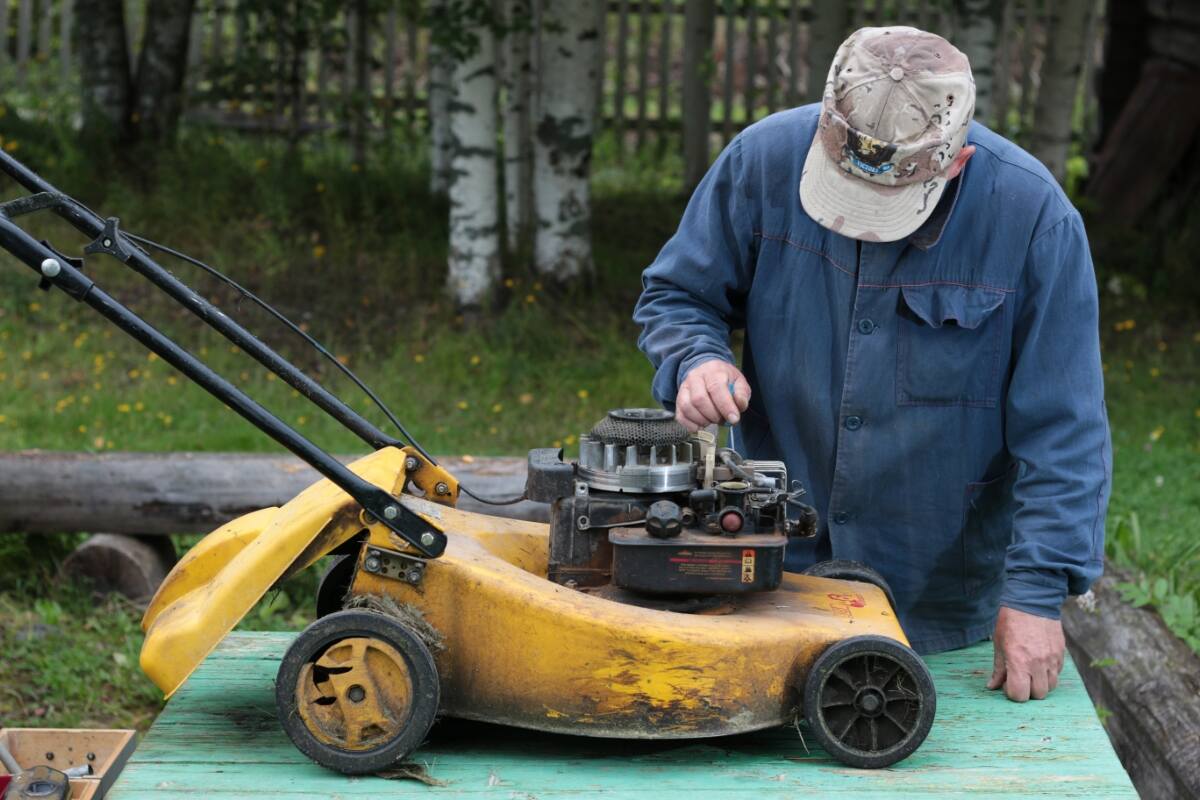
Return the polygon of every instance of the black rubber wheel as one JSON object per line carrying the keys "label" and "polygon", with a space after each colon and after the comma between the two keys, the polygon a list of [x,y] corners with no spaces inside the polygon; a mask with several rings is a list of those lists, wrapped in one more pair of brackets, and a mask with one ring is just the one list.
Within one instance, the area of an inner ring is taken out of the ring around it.
{"label": "black rubber wheel", "polygon": [[807,676],[804,689],[804,712],[809,727],[822,747],[837,760],[855,768],[882,768],[898,762],[916,750],[927,736],[936,713],[936,694],[930,672],[919,656],[907,646],[887,637],[868,635],[847,639],[833,644],[818,657]]}
{"label": "black rubber wheel", "polygon": [[342,610],[354,576],[357,560],[355,556],[335,556],[320,578],[316,594],[316,617],[319,619]]}
{"label": "black rubber wheel", "polygon": [[815,563],[803,570],[801,574],[810,576],[855,581],[871,584],[881,589],[885,594],[893,610],[896,610],[896,602],[892,591],[885,578],[871,567],[857,561],[846,559],[833,559]]}
{"label": "black rubber wheel", "polygon": [[336,612],[311,624],[296,638],[283,657],[276,679],[276,707],[284,731],[301,752],[324,767],[346,774],[371,774],[392,766],[422,744],[434,720],[440,700],[439,676],[431,653],[418,635],[396,620],[375,612],[353,610]]}

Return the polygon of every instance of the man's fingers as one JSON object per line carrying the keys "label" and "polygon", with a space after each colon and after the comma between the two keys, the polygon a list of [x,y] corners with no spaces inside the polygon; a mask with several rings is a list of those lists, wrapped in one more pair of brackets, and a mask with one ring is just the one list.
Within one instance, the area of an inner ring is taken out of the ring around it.
{"label": "man's fingers", "polygon": [[1057,687],[1059,679],[1059,672],[1056,670],[1052,670],[1048,672],[1048,693]]}
{"label": "man's fingers", "polygon": [[748,383],[742,374],[738,372],[733,382],[733,397],[738,409],[743,412],[748,408],[751,395],[751,389]]}
{"label": "man's fingers", "polygon": [[1008,670],[1005,682],[1005,689],[1007,697],[1011,700],[1017,702],[1024,702],[1028,700],[1030,696],[1030,676],[1025,670]]}
{"label": "man's fingers", "polygon": [[734,397],[730,392],[729,384],[725,381],[723,376],[719,377],[713,376],[706,381],[705,388],[709,397],[712,401],[721,419],[731,424],[736,424],[739,419],[739,410]]}
{"label": "man's fingers", "polygon": [[689,387],[686,382],[680,389],[677,395],[676,402],[676,419],[690,431],[695,432],[704,426],[702,422],[697,421],[697,415],[694,410]]}
{"label": "man's fingers", "polygon": [[1004,685],[1006,677],[1006,671],[1003,665],[996,666],[986,686],[990,690],[994,690],[1000,688]]}
{"label": "man's fingers", "polygon": [[1045,698],[1049,691],[1048,677],[1049,673],[1046,669],[1035,668],[1030,679],[1030,698],[1040,700]]}
{"label": "man's fingers", "polygon": [[700,428],[708,424],[719,423],[724,420],[714,403],[704,384],[689,386],[693,410],[692,419],[698,418],[703,421]]}

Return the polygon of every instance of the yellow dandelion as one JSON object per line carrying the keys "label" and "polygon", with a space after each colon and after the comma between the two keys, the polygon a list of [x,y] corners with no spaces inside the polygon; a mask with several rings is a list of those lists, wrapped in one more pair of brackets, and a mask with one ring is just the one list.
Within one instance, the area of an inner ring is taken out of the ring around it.
{"label": "yellow dandelion", "polygon": [[533,294],[529,294],[525,296],[524,300],[526,304],[532,304],[536,302],[536,298]]}
{"label": "yellow dandelion", "polygon": [[495,426],[490,426],[489,429],[489,433],[493,435],[497,434],[499,429]]}
{"label": "yellow dandelion", "polygon": [[531,393],[524,393],[519,396],[519,402],[523,405],[528,405],[532,403],[534,398]]}
{"label": "yellow dandelion", "polygon": [[99,382],[95,382],[92,384],[93,390],[98,391],[102,389],[102,383]]}
{"label": "yellow dandelion", "polygon": [[552,446],[556,448],[558,448],[562,447],[562,441],[557,439],[552,442]]}
{"label": "yellow dandelion", "polygon": [[178,378],[173,375],[167,377],[166,381],[168,385],[173,386],[178,385]]}
{"label": "yellow dandelion", "polygon": [[1149,377],[1155,378],[1159,377],[1161,373],[1160,369],[1156,367],[1149,369]]}
{"label": "yellow dandelion", "polygon": [[78,433],[83,434],[84,434],[88,431],[88,427],[85,425],[79,425],[77,429]]}
{"label": "yellow dandelion", "polygon": [[343,365],[348,365],[351,358],[347,355],[336,355],[336,360]]}
{"label": "yellow dandelion", "polygon": [[1194,416],[1198,419],[1200,419],[1200,407],[1197,407],[1194,412]]}
{"label": "yellow dandelion", "polygon": [[46,381],[50,379],[50,373],[44,369],[43,371],[39,372],[38,376],[41,380]]}
{"label": "yellow dandelion", "polygon": [[32,352],[28,350],[22,352],[21,356],[22,360],[26,361],[30,361],[32,358]]}
{"label": "yellow dandelion", "polygon": [[117,406],[116,410],[120,413],[131,413],[131,408],[130,404],[126,403],[122,403]]}
{"label": "yellow dandelion", "polygon": [[7,373],[3,372],[0,372],[0,382],[3,382],[7,380]]}
{"label": "yellow dandelion", "polygon": [[269,165],[269,161],[265,158],[258,158],[255,162],[255,169],[260,172],[264,171],[267,167]]}
{"label": "yellow dandelion", "polygon": [[1200,343],[1200,331],[1197,331],[1192,337],[1194,342],[1199,343]]}
{"label": "yellow dandelion", "polygon": [[515,287],[516,283],[515,279],[509,278],[504,279],[504,286],[510,289]]}
{"label": "yellow dandelion", "polygon": [[91,401],[90,395],[84,395],[80,401],[82,405],[90,405]]}
{"label": "yellow dandelion", "polygon": [[98,449],[103,448],[105,444],[105,440],[103,436],[99,436],[93,439],[93,446]]}
{"label": "yellow dandelion", "polygon": [[235,354],[240,353],[240,349],[235,345],[234,345],[229,348],[229,352],[233,354]]}
{"label": "yellow dandelion", "polygon": [[111,440],[105,441],[105,449],[112,450],[115,446],[115,442]]}
{"label": "yellow dandelion", "polygon": [[565,437],[564,440],[565,444],[569,445],[573,445],[576,441],[576,436],[572,434]]}
{"label": "yellow dandelion", "polygon": [[38,313],[41,309],[41,304],[37,302],[30,303],[28,308],[31,313]]}
{"label": "yellow dandelion", "polygon": [[272,372],[268,372],[266,378],[268,382],[273,382],[277,380],[277,376]]}
{"label": "yellow dandelion", "polygon": [[147,356],[147,361],[153,363],[159,360],[159,356],[155,352],[150,352]]}
{"label": "yellow dandelion", "polygon": [[1132,370],[1134,366],[1134,364],[1132,360],[1126,360],[1124,363],[1125,368],[1128,370]]}
{"label": "yellow dandelion", "polygon": [[1157,348],[1160,352],[1168,350],[1168,346],[1166,342],[1162,340],[1157,342]]}
{"label": "yellow dandelion", "polygon": [[0,424],[4,424],[7,423],[7,419],[8,419],[6,415],[0,414]]}
{"label": "yellow dandelion", "polygon": [[77,349],[81,348],[87,340],[89,336],[88,332],[83,332],[74,339],[73,346]]}
{"label": "yellow dandelion", "polygon": [[588,390],[584,389],[580,389],[577,393],[577,397],[582,400],[586,400],[589,396]]}
{"label": "yellow dandelion", "polygon": [[325,255],[327,251],[326,246],[322,244],[318,244],[312,248],[313,257],[316,259],[322,259]]}
{"label": "yellow dandelion", "polygon": [[542,291],[543,287],[542,283],[540,282],[535,282],[532,288],[536,291]]}
{"label": "yellow dandelion", "polygon": [[492,413],[497,414],[501,413],[503,410],[503,405],[499,403],[495,403],[491,408]]}
{"label": "yellow dandelion", "polygon": [[15,152],[19,147],[19,142],[13,140],[8,142],[4,145],[4,149],[8,152]]}
{"label": "yellow dandelion", "polygon": [[413,356],[414,363],[420,364],[425,361],[425,355],[418,353]]}
{"label": "yellow dandelion", "polygon": [[301,415],[296,420],[297,425],[302,426],[306,425],[308,420],[307,416]]}
{"label": "yellow dandelion", "polygon": [[1155,442],[1159,441],[1165,432],[1165,427],[1161,425],[1150,432],[1149,437],[1150,441]]}
{"label": "yellow dandelion", "polygon": [[478,355],[472,355],[469,360],[469,363],[473,366],[478,366],[481,362],[482,358]]}
{"label": "yellow dandelion", "polygon": [[324,192],[326,188],[324,182],[318,182],[315,187],[316,192],[320,193]]}
{"label": "yellow dandelion", "polygon": [[141,375],[141,371],[137,369],[130,369],[127,374],[129,378],[134,380],[138,379]]}
{"label": "yellow dandelion", "polygon": [[134,404],[134,410],[138,412],[144,411],[145,407],[143,402],[139,401]]}
{"label": "yellow dandelion", "polygon": [[469,407],[469,403],[465,400],[459,400],[456,405],[459,410],[467,410]]}
{"label": "yellow dandelion", "polygon": [[357,163],[352,163],[350,168],[353,173],[357,173],[361,171],[361,166]]}

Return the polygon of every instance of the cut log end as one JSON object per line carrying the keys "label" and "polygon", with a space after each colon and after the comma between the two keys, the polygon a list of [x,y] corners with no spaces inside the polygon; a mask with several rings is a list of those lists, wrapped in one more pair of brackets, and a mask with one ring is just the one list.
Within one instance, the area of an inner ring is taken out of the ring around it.
{"label": "cut log end", "polygon": [[173,551],[168,551],[161,543],[170,541],[160,537],[157,543],[122,534],[95,534],[86,540],[65,559],[61,568],[62,577],[75,583],[86,583],[96,592],[105,594],[114,592],[137,601],[149,600],[174,563]]}

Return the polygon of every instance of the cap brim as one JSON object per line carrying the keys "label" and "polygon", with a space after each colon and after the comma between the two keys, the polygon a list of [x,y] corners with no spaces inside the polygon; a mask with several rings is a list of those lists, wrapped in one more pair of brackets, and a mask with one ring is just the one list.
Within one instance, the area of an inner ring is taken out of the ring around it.
{"label": "cap brim", "polygon": [[947,184],[946,177],[940,175],[923,182],[900,186],[878,185],[844,171],[827,156],[819,141],[814,141],[808,152],[799,188],[800,199],[805,212],[819,224],[835,232],[853,239],[888,242],[905,238],[917,230],[932,214]]}

